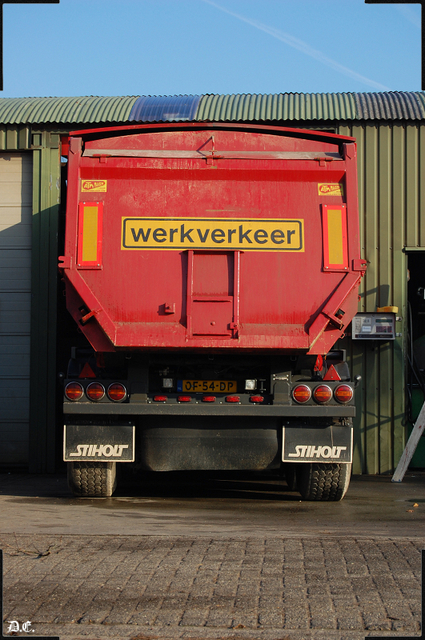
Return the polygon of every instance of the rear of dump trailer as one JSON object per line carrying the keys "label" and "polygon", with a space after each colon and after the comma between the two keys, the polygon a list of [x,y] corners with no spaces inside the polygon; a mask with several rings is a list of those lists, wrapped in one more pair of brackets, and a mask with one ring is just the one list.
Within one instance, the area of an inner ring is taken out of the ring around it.
{"label": "rear of dump trailer", "polygon": [[110,128],[71,133],[62,147],[68,158],[65,253],[58,261],[64,280],[67,307],[85,340],[73,346],[64,386],[64,452],[70,487],[77,496],[110,496],[116,485],[116,463],[131,463],[143,470],[281,470],[306,500],[341,500],[349,484],[352,458],[352,419],[355,414],[353,385],[343,351],[332,349],[357,312],[358,284],[366,267],[359,246],[355,139],[325,133],[269,126],[179,123]]}

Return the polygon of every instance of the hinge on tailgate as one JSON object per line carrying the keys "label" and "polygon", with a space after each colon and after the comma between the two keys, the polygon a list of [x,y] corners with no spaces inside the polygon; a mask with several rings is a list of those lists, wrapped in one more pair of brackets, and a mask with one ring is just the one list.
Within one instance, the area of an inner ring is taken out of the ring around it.
{"label": "hinge on tailgate", "polygon": [[102,310],[98,309],[100,310],[93,310],[89,312],[85,315],[79,320],[80,324],[84,326],[89,320],[97,315]]}
{"label": "hinge on tailgate", "polygon": [[364,259],[359,258],[361,259],[353,259],[352,264],[352,270],[354,271],[358,271],[362,272],[366,271],[367,267],[367,261]]}
{"label": "hinge on tailgate", "polygon": [[319,166],[324,167],[322,166],[326,166],[326,163],[332,162],[334,158],[330,157],[316,157],[318,158],[314,158],[319,162]]}
{"label": "hinge on tailgate", "polygon": [[323,315],[325,315],[328,319],[337,329],[342,330],[344,326],[344,322],[342,322],[342,318],[344,314],[344,312],[342,312],[342,314],[338,312],[334,315],[327,313],[324,311],[322,311]]}
{"label": "hinge on tailgate", "polygon": [[72,257],[70,256],[59,256],[58,259],[59,260],[58,267],[60,269],[71,269],[72,265]]}

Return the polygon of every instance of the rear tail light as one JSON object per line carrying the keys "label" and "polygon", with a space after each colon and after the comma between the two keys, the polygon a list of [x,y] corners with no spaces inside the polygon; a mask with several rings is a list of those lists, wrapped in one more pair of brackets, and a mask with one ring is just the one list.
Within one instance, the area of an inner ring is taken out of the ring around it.
{"label": "rear tail light", "polygon": [[156,402],[166,402],[167,400],[167,396],[163,395],[157,395],[152,399]]}
{"label": "rear tail light", "polygon": [[191,396],[178,396],[177,400],[180,402],[190,402],[191,400]]}
{"label": "rear tail light", "polygon": [[77,382],[71,382],[66,385],[64,392],[67,399],[71,401],[75,401],[79,400],[83,396],[84,392],[83,386]]}
{"label": "rear tail light", "polygon": [[86,394],[89,399],[96,402],[102,400],[105,395],[105,389],[102,384],[97,382],[93,382],[88,385],[86,389]]}
{"label": "rear tail light", "polygon": [[262,396],[250,396],[250,402],[255,403],[262,403],[264,401],[264,397]]}
{"label": "rear tail light", "polygon": [[203,402],[215,402],[216,398],[215,396],[203,396],[202,399]]}
{"label": "rear tail light", "polygon": [[309,401],[311,397],[311,389],[306,385],[299,385],[294,388],[292,392],[292,396],[295,401],[299,403],[305,403]]}
{"label": "rear tail light", "polygon": [[319,385],[314,389],[313,393],[313,397],[316,402],[320,404],[324,404],[328,402],[332,397],[332,391],[330,387],[326,385]]}
{"label": "rear tail light", "polygon": [[113,383],[108,387],[107,394],[110,400],[117,402],[121,402],[125,400],[127,396],[127,391],[123,384],[119,383]]}
{"label": "rear tail light", "polygon": [[225,398],[226,402],[235,403],[241,402],[240,401],[240,397],[238,396],[228,396]]}
{"label": "rear tail light", "polygon": [[334,391],[334,396],[337,401],[343,404],[345,404],[351,401],[353,397],[353,389],[348,385],[339,385]]}

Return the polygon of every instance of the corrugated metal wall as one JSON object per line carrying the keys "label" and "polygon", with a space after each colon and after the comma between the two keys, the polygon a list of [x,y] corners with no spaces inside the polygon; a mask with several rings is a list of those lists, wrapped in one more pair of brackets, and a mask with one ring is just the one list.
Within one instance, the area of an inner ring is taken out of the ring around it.
{"label": "corrugated metal wall", "polygon": [[[360,223],[363,255],[369,262],[368,271],[362,283],[359,310],[373,312],[379,306],[395,305],[399,308],[397,330],[400,335],[394,342],[378,344],[344,341],[352,363],[353,374],[363,376],[357,392],[358,414],[356,420],[354,473],[390,473],[397,464],[405,444],[405,362],[407,331],[407,251],[425,249],[425,189],[420,185],[425,184],[425,122],[420,119],[407,121],[372,120],[344,122],[327,120],[326,126],[344,135],[355,136],[358,146]],[[58,136],[52,136],[41,127],[39,135],[24,125],[0,127],[0,149],[32,149],[34,154],[33,173],[33,269],[32,360],[32,401],[30,443],[32,454],[31,466],[34,471],[53,470],[55,462],[54,435],[58,425],[53,391],[56,385],[55,340],[55,289],[57,276],[56,243],[59,190],[58,184],[60,167],[58,151]],[[323,126],[322,122],[279,121],[275,123],[310,128]]]}
{"label": "corrugated metal wall", "polygon": [[360,222],[363,255],[368,261],[368,270],[362,283],[359,311],[374,312],[377,307],[393,305],[399,308],[396,330],[399,335],[395,341],[377,344],[347,341],[352,360],[354,374],[363,376],[358,391],[358,416],[356,420],[356,449],[354,473],[390,473],[397,464],[405,444],[405,386],[406,374],[405,357],[408,325],[407,308],[407,250],[425,248],[425,189],[420,185],[425,184],[425,123],[389,123],[381,121],[338,127],[338,133],[356,137],[358,148],[359,191]]}

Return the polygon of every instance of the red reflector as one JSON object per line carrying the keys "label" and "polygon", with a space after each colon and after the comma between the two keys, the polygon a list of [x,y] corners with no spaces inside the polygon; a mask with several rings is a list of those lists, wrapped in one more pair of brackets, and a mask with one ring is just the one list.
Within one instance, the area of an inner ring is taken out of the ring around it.
{"label": "red reflector", "polygon": [[321,404],[323,404],[329,401],[332,397],[332,392],[329,386],[325,385],[320,385],[314,389],[313,393],[313,397],[315,401]]}
{"label": "red reflector", "polygon": [[90,383],[86,389],[86,394],[89,399],[93,401],[99,401],[104,397],[105,393],[105,389],[103,385],[97,382],[92,382],[94,383]]}
{"label": "red reflector", "polygon": [[178,396],[178,398],[177,398],[179,402],[190,402],[191,400],[191,396]]}
{"label": "red reflector", "polygon": [[250,396],[250,402],[255,403],[262,403],[264,401],[264,397],[262,396]]}
{"label": "red reflector", "polygon": [[203,402],[215,402],[216,398],[215,396],[203,396],[202,399]]}
{"label": "red reflector", "polygon": [[115,402],[121,402],[126,399],[127,393],[126,389],[123,384],[119,383],[113,383],[108,387],[107,394],[110,399]]}
{"label": "red reflector", "polygon": [[353,397],[353,389],[348,385],[340,385],[335,389],[334,394],[334,396],[337,401],[344,404],[350,402]]}
{"label": "red reflector", "polygon": [[226,402],[235,403],[241,402],[240,401],[240,397],[238,396],[228,396],[225,398]]}
{"label": "red reflector", "polygon": [[80,399],[83,395],[84,391],[82,385],[77,382],[71,382],[66,385],[64,392],[67,399],[71,401],[76,401]]}
{"label": "red reflector", "polygon": [[309,401],[311,397],[311,389],[306,385],[298,385],[293,389],[292,394],[294,400],[299,403],[304,403]]}
{"label": "red reflector", "polygon": [[153,400],[156,402],[166,402],[167,400],[167,396],[159,395],[155,396],[154,396]]}
{"label": "red reflector", "polygon": [[85,363],[83,368],[78,377],[81,378],[96,378],[96,374],[93,371],[93,370],[89,364],[90,363]]}
{"label": "red reflector", "polygon": [[338,373],[334,366],[335,365],[331,365],[323,378],[325,380],[341,380],[341,378]]}

